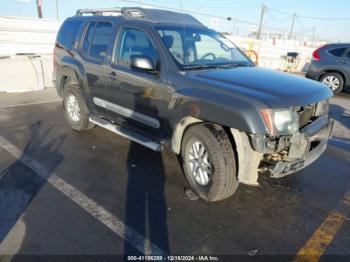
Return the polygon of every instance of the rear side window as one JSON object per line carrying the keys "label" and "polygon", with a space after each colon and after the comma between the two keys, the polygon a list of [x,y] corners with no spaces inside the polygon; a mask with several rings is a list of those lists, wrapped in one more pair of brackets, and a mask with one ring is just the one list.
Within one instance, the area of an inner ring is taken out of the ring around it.
{"label": "rear side window", "polygon": [[83,54],[94,59],[99,61],[103,61],[106,55],[107,50],[110,38],[112,31],[112,24],[108,22],[93,22],[90,23],[85,35],[85,37],[82,46],[82,50]]}
{"label": "rear side window", "polygon": [[337,48],[335,49],[329,50],[328,52],[333,55],[337,57],[341,57],[344,52],[345,52],[347,48]]}
{"label": "rear side window", "polygon": [[65,48],[70,49],[72,49],[79,28],[81,24],[81,21],[76,21],[72,20],[74,21],[68,21],[63,24],[59,32],[57,39],[58,43]]}

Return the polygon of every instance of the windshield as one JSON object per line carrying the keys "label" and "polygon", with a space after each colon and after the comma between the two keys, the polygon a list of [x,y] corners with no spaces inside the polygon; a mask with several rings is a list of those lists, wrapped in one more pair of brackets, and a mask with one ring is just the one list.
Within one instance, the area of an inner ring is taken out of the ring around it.
{"label": "windshield", "polygon": [[185,68],[191,68],[228,65],[239,66],[249,66],[254,65],[234,44],[217,32],[206,28],[172,27],[157,27],[156,29],[162,39],[164,44],[180,67]]}

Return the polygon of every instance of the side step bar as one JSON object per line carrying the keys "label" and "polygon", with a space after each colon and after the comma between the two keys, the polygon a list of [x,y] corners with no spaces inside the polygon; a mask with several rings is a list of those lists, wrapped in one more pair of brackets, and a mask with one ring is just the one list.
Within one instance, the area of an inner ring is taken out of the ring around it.
{"label": "side step bar", "polygon": [[103,119],[93,116],[89,117],[89,121],[99,126],[119,135],[130,140],[140,144],[148,148],[158,152],[162,149],[161,148],[160,144],[152,140],[133,131],[123,128],[122,128]]}

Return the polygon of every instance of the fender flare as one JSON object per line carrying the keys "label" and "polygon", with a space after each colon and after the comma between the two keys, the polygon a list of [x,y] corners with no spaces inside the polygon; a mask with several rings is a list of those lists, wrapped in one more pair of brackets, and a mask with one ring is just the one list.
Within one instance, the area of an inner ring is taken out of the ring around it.
{"label": "fender flare", "polygon": [[78,74],[75,69],[67,66],[63,66],[60,71],[59,75],[60,79],[57,79],[59,84],[58,89],[59,87],[59,94],[62,94],[64,90],[64,86],[66,82],[66,78],[71,79],[69,80],[73,81],[79,85],[81,84],[81,82]]}
{"label": "fender flare", "polygon": [[172,135],[171,144],[172,151],[176,154],[180,154],[182,141],[183,136],[184,132],[188,126],[193,125],[191,124],[200,123],[204,121],[202,120],[191,116],[187,116],[187,117],[182,118],[176,125]]}

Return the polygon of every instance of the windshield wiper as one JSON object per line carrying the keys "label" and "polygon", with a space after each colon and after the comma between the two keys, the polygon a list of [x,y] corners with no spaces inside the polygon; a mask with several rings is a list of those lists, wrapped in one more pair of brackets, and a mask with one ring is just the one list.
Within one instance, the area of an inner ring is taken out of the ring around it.
{"label": "windshield wiper", "polygon": [[237,67],[246,67],[250,66],[249,64],[241,63],[230,63],[228,64],[208,64],[198,65],[200,64],[190,65],[184,66],[184,69],[188,69],[201,70],[205,69],[218,68],[222,69],[223,68],[225,69]]}
{"label": "windshield wiper", "polygon": [[198,64],[196,65],[188,65],[184,66],[184,69],[194,69],[199,70],[206,69],[215,68],[218,66],[216,65],[210,64],[204,65],[206,64],[202,65],[198,65]]}
{"label": "windshield wiper", "polygon": [[222,68],[227,68],[242,67],[247,67],[251,66],[249,64],[241,63],[231,63],[229,64],[223,64],[217,65],[217,67]]}

